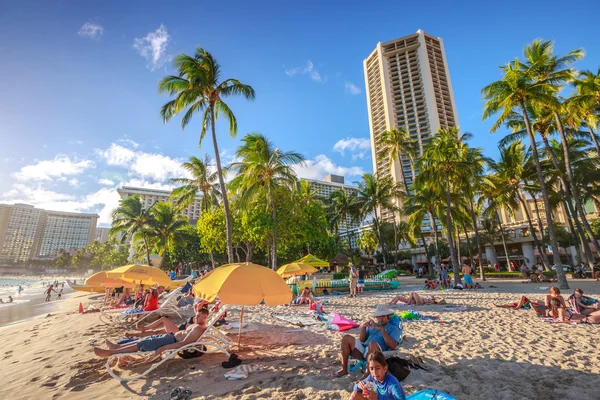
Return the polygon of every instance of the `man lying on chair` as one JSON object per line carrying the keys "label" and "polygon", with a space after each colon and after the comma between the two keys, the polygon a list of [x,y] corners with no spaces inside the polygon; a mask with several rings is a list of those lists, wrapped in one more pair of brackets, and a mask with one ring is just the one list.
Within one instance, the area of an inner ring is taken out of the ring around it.
{"label": "man lying on chair", "polygon": [[362,360],[366,359],[369,354],[375,351],[382,351],[395,350],[400,342],[401,336],[401,331],[398,325],[390,323],[390,317],[394,313],[388,309],[377,309],[373,315],[377,319],[377,323],[371,319],[361,325],[360,331],[358,339],[350,335],[346,335],[342,338],[341,347],[341,354],[342,368],[334,376],[339,377],[348,374],[348,361],[350,356],[356,359]]}
{"label": "man lying on chair", "polygon": [[96,355],[103,358],[107,358],[114,354],[133,353],[140,351],[154,351],[157,356],[167,350],[177,349],[186,345],[197,341],[202,335],[207,328],[206,321],[209,313],[206,308],[199,308],[196,313],[193,324],[189,324],[185,330],[180,330],[174,333],[168,333],[155,335],[142,338],[128,338],[120,340],[116,343],[106,342],[108,349],[103,349],[95,346],[94,351]]}

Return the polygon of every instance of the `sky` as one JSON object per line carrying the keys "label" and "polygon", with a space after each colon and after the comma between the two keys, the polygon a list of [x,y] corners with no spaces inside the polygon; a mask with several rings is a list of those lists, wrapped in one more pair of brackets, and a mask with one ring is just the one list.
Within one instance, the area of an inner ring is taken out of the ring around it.
{"label": "sky", "polygon": [[158,94],[157,83],[164,75],[173,74],[172,58],[180,53],[193,54],[197,45],[208,49],[222,66],[223,78],[235,78],[256,89],[255,101],[232,97],[227,102],[237,117],[240,134],[231,139],[224,119],[216,125],[222,162],[231,162],[244,134],[261,131],[280,149],[299,151],[308,161],[296,171],[301,178],[321,179],[329,174],[344,175],[347,183],[358,181],[364,172],[372,172],[363,62],[379,43],[414,33],[420,29],[444,41],[461,131],[475,135],[470,145],[483,148],[486,156],[497,157],[497,142],[504,132],[488,133],[493,120],[482,121],[481,88],[502,76],[498,67],[521,55],[523,47],[536,38],[554,40],[557,54],[583,47],[587,56],[575,66],[580,69],[597,69],[600,64],[599,1],[581,0],[573,8],[563,1],[417,1],[225,1],[116,1],[0,0],[0,203],[25,203],[51,210],[99,213],[99,225],[109,227],[111,211],[119,204],[117,189],[122,185],[170,189],[169,179],[185,175],[179,164],[190,156],[215,155],[209,135],[199,148],[200,119],[198,115],[182,132],[179,116],[164,125],[158,113],[170,97]]}

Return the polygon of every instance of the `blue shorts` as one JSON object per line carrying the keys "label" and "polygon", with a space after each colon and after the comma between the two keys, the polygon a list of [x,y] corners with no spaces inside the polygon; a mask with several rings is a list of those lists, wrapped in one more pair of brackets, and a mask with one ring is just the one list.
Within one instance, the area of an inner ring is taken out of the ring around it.
{"label": "blue shorts", "polygon": [[472,285],[473,283],[473,282],[472,278],[470,274],[464,274],[463,279],[464,277],[465,284]]}
{"label": "blue shorts", "polygon": [[154,351],[163,346],[172,344],[176,343],[176,339],[172,333],[168,333],[170,334],[165,334],[155,335],[144,338],[140,340],[137,344],[138,351]]}

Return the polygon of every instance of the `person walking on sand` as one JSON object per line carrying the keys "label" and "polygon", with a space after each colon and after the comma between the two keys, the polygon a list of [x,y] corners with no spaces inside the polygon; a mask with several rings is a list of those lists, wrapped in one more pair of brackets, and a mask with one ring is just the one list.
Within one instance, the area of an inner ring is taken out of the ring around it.
{"label": "person walking on sand", "polygon": [[52,284],[50,284],[50,285],[45,292],[46,296],[46,297],[45,301],[48,302],[51,300],[51,294],[53,291],[56,292],[54,289]]}
{"label": "person walking on sand", "polygon": [[350,282],[350,297],[356,297],[357,291],[358,277],[358,273],[353,263],[349,263],[350,269],[350,277],[349,275]]}
{"label": "person walking on sand", "polygon": [[473,287],[473,282],[471,274],[472,274],[472,268],[464,262],[463,266],[462,271],[466,289],[472,289]]}

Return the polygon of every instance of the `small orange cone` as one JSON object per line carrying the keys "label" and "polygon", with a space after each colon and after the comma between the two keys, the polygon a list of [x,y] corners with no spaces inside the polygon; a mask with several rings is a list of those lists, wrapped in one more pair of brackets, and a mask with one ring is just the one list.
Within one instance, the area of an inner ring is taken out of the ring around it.
{"label": "small orange cone", "polygon": [[79,313],[84,313],[84,310],[82,302],[80,302],[78,310]]}

